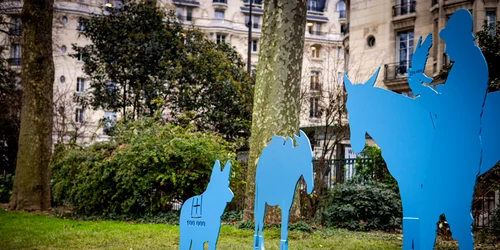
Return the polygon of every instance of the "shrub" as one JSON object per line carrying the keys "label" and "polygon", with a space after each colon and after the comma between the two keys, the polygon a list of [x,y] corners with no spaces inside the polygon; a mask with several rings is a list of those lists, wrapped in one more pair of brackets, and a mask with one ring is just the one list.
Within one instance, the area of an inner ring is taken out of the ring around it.
{"label": "shrub", "polygon": [[14,175],[10,174],[7,174],[5,177],[1,178],[0,179],[0,203],[5,203],[9,202],[10,197],[12,193]]}
{"label": "shrub", "polygon": [[331,190],[327,192],[321,206],[322,210],[320,219],[323,226],[329,227],[346,228],[352,230],[359,230],[363,231],[376,230],[392,231],[401,227],[401,222],[402,210],[400,197],[393,191],[387,188],[385,185],[368,182],[365,184],[341,184],[337,185]]}
{"label": "shrub", "polygon": [[[54,201],[58,203],[70,204],[76,207],[78,212],[88,214],[142,214],[147,213],[151,215],[170,210],[174,201],[181,202],[192,196],[203,193],[208,183],[213,166],[216,159],[220,160],[222,165],[229,159],[234,159],[233,146],[217,134],[197,132],[191,127],[181,127],[168,124],[164,125],[150,118],[117,125],[115,138],[108,142],[97,143],[86,148],[73,145],[59,145],[55,151],[51,165],[52,169],[52,192]],[[238,171],[238,163],[232,160],[232,171]]]}

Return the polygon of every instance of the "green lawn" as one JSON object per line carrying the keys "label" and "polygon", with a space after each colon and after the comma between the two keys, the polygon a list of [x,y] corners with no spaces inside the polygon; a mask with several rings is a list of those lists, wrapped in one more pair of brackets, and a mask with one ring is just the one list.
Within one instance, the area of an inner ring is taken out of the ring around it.
{"label": "green lawn", "polygon": [[[144,224],[110,221],[79,221],[57,218],[50,215],[33,214],[22,212],[6,212],[0,208],[0,249],[135,249],[178,249],[179,233],[179,227],[161,224]],[[401,235],[396,234],[352,232],[344,230],[323,229],[310,233],[290,231],[289,244],[290,249],[390,249],[401,249]],[[223,226],[218,245],[218,249],[225,250],[237,249],[238,250],[251,249],[253,238],[253,231],[238,229],[232,226]],[[272,229],[265,232],[267,250],[279,249],[279,229]],[[446,247],[442,246],[437,249],[456,249],[456,247]]]}

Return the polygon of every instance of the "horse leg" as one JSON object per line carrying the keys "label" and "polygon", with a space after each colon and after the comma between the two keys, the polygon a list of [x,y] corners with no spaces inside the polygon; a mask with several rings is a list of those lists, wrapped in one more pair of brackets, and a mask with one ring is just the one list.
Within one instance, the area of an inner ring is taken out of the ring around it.
{"label": "horse leg", "polygon": [[255,231],[254,238],[254,249],[257,250],[263,250],[264,248],[264,238],[263,233],[264,225],[264,221],[266,206],[266,202],[259,200],[256,194],[256,200],[254,206]]}
{"label": "horse leg", "polygon": [[[203,250],[204,248],[204,242],[196,241],[197,240],[192,240],[192,242],[191,249],[194,250]],[[187,249],[189,250],[189,248]]]}
{"label": "horse leg", "polygon": [[280,250],[288,250],[288,228],[289,214],[291,206],[291,204],[287,206],[286,205],[282,207],[280,206],[282,214],[281,233]]}

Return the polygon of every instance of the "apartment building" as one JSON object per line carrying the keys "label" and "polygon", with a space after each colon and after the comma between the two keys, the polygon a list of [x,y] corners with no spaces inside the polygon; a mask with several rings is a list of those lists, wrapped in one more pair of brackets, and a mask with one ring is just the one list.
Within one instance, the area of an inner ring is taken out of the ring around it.
{"label": "apartment building", "polygon": [[429,34],[433,34],[433,47],[431,48],[425,71],[426,75],[436,77],[444,65],[450,64],[450,60],[445,53],[445,43],[439,36],[439,32],[444,28],[449,17],[457,10],[463,8],[467,9],[472,13],[474,20],[474,32],[480,31],[485,21],[494,26],[499,14],[500,4],[499,0],[423,0],[419,1],[409,0],[347,0],[347,16],[349,33],[345,36],[343,42],[346,52],[346,70],[355,82],[365,82],[377,68],[382,67],[376,85],[409,96],[413,96],[407,83],[407,71],[411,66],[411,61],[415,46],[420,36],[424,39]]}
{"label": "apartment building", "polygon": [[[325,126],[325,114],[324,110],[330,100],[331,94],[338,91],[342,91],[342,76],[344,68],[344,51],[342,42],[345,34],[347,25],[346,12],[346,4],[344,0],[327,1],[323,0],[309,0],[307,7],[307,25],[305,35],[305,42],[302,79],[300,127],[308,132],[309,136],[314,138],[314,151],[317,156],[321,154],[320,147],[327,136],[318,129]],[[205,31],[209,37],[217,43],[224,42],[229,43],[238,51],[246,62],[248,58],[248,47],[250,39],[250,54],[251,68],[255,69],[258,62],[258,55],[260,47],[265,45],[260,44],[261,28],[263,17],[263,0],[209,0],[172,0],[167,2],[159,2],[167,5],[171,4],[175,6],[179,18],[187,26],[191,25]],[[253,29],[249,40],[249,25]],[[252,14],[250,17],[250,7],[252,7]]]}
{"label": "apartment building", "polygon": [[[81,107],[74,101],[84,95],[90,84],[82,70],[83,63],[80,58],[69,57],[73,53],[72,44],[84,45],[90,43],[87,39],[78,35],[78,31],[85,28],[77,20],[82,16],[88,16],[92,14],[106,14],[107,8],[119,8],[123,1],[113,0],[56,0],[54,18],[54,58],[55,68],[54,99],[55,103],[54,138],[55,142],[78,137],[80,142],[89,142],[107,139],[106,132],[98,122],[104,118],[116,119],[117,114],[107,110],[95,110]],[[344,50],[342,42],[347,29],[346,4],[345,0],[309,0],[307,8],[307,22],[304,52],[300,126],[314,136],[315,128],[322,126],[325,119],[322,110],[329,100],[329,92],[341,90],[342,76],[344,64]],[[157,0],[157,5],[177,12],[178,19],[187,27],[196,27],[205,32],[210,39],[217,43],[230,43],[239,53],[246,62],[250,46],[251,66],[254,70],[258,62],[261,30],[264,4],[262,0],[252,0],[252,7],[249,0]],[[12,24],[14,31],[4,40],[7,48],[4,55],[14,69],[20,69],[22,52],[20,44],[22,31],[19,15],[22,5],[21,1],[3,1],[4,6],[8,5]],[[249,25],[251,19],[251,39],[249,39]],[[316,142],[316,146],[321,145],[321,137]],[[250,17],[250,6],[253,10]]]}

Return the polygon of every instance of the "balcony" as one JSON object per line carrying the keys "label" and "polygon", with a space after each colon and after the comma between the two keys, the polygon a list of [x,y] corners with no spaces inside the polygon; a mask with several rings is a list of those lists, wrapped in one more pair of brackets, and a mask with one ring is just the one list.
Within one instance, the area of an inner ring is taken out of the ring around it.
{"label": "balcony", "polygon": [[320,8],[315,6],[308,6],[307,8],[307,12],[310,12],[323,13],[323,9]]}
{"label": "balcony", "polygon": [[213,0],[213,4],[212,4],[217,11],[217,9],[220,10],[225,10],[227,8],[228,4],[227,5],[227,0]]}
{"label": "balcony", "polygon": [[177,19],[180,21],[185,22],[192,22],[194,20],[192,14],[191,16],[187,16],[177,15]]}
{"label": "balcony", "polygon": [[21,58],[11,58],[7,59],[7,60],[10,66],[20,66],[21,64]]}
{"label": "balcony", "polygon": [[196,1],[188,0],[173,0],[173,2],[175,5],[184,6],[198,7],[200,6],[200,2]]}
{"label": "balcony", "polygon": [[[252,23],[252,29],[261,29],[261,25],[258,23]],[[249,25],[247,22],[245,25],[248,29]]]}
{"label": "balcony", "polygon": [[317,31],[308,31],[308,34],[318,36],[326,36],[328,33],[327,32]]}
{"label": "balcony", "polygon": [[252,2],[252,6],[261,7],[262,7],[263,1],[261,0],[244,0],[244,4],[245,6],[249,6],[250,5],[250,1]]}
{"label": "balcony", "polygon": [[393,17],[404,15],[408,14],[415,13],[415,8],[416,2],[414,1],[411,2],[399,5],[394,6],[392,7],[392,11]]}
{"label": "balcony", "polygon": [[402,61],[397,63],[385,64],[384,67],[385,69],[384,80],[395,80],[401,78],[406,78],[407,76],[408,68],[411,68],[411,61]]}

